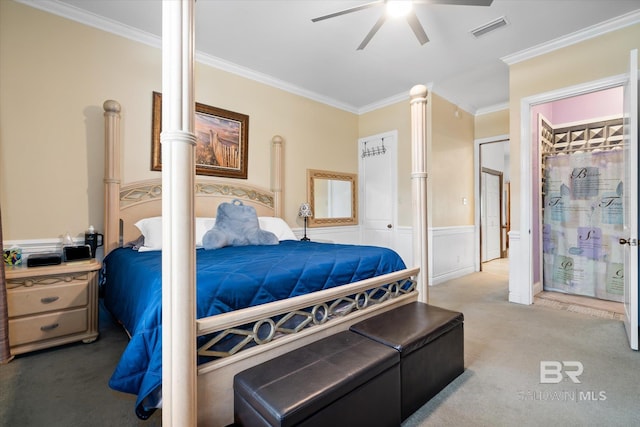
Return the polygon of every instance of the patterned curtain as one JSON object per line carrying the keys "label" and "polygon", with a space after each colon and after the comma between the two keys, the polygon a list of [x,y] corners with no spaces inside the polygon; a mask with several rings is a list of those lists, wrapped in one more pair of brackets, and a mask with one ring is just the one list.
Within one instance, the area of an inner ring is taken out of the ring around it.
{"label": "patterned curtain", "polygon": [[623,250],[618,243],[623,224],[623,187],[624,157],[622,150],[607,150],[597,152],[577,153],[546,156],[545,161],[545,193],[543,223],[543,235],[544,289],[594,297],[614,301],[623,301],[623,281],[621,273],[623,269]]}
{"label": "patterned curtain", "polygon": [[[5,277],[5,269],[4,258],[0,262],[0,363],[8,363],[12,358],[9,347],[8,324],[8,312]],[[0,213],[0,252],[4,252],[3,245],[2,226],[1,211]]]}

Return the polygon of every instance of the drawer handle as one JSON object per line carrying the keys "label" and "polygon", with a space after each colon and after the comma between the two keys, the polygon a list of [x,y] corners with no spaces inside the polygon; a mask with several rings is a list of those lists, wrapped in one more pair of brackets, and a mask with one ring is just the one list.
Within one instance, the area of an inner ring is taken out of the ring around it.
{"label": "drawer handle", "polygon": [[54,297],[49,297],[41,298],[41,303],[46,304],[52,303],[58,300],[60,298],[57,296],[52,296]]}
{"label": "drawer handle", "polygon": [[41,326],[40,329],[40,330],[44,332],[49,331],[56,329],[59,325],[58,323],[56,323],[49,325],[45,326]]}

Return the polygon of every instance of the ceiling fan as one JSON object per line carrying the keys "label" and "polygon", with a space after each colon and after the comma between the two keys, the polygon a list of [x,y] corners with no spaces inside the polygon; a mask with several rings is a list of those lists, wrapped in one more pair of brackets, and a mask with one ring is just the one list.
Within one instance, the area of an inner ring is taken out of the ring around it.
{"label": "ceiling fan", "polygon": [[424,45],[429,40],[412,6],[417,3],[438,4],[458,5],[465,6],[490,6],[493,0],[379,0],[318,17],[313,18],[312,23],[374,7],[385,5],[388,9],[380,17],[358,47],[357,50],[363,50],[384,23],[389,15],[394,16],[405,16],[408,23],[415,35],[421,45]]}

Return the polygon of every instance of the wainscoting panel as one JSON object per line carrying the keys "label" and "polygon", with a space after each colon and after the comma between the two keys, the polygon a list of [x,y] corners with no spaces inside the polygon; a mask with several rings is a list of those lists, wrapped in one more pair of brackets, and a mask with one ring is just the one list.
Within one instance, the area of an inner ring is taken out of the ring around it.
{"label": "wainscoting panel", "polygon": [[[307,229],[307,236],[313,241],[328,243],[353,244],[361,244],[360,234],[360,230],[358,226],[340,226],[338,227],[323,227]],[[414,267],[413,261],[412,236],[412,227],[401,226],[396,228],[394,249],[401,257],[408,267]],[[304,228],[297,228],[292,230],[298,238],[302,238],[304,232]]]}
{"label": "wainscoting panel", "polygon": [[474,260],[475,252],[474,248],[475,234],[475,226],[470,226],[448,227],[441,227],[429,229],[431,243],[429,257],[431,260],[431,267],[429,285],[436,285],[443,282],[475,272],[475,264]]}
{"label": "wainscoting panel", "polygon": [[[428,285],[435,285],[476,271],[475,264],[475,226],[461,226],[459,227],[441,227],[429,229],[429,264]],[[356,226],[307,228],[307,236],[313,241],[329,243],[352,244],[360,244],[360,228]],[[25,259],[30,253],[51,252],[61,252],[61,239],[44,239],[38,240],[4,241],[5,250],[15,246],[21,247]],[[396,228],[395,243],[395,249],[405,262],[408,267],[414,267],[412,244],[412,228],[404,226]],[[304,229],[301,227],[292,230],[299,240],[304,234]],[[97,259],[102,261],[102,248],[98,248]],[[82,238],[78,237],[73,239],[75,244],[82,244]]]}
{"label": "wainscoting panel", "polygon": [[[475,264],[476,251],[475,246],[475,226],[469,226],[428,228],[429,246],[429,258],[428,285],[435,285],[451,279],[463,276],[477,271]],[[395,249],[405,262],[408,267],[415,267],[413,260],[412,235],[412,227],[403,226],[396,229],[395,244]],[[348,227],[336,227],[325,231],[324,236],[318,235],[318,241],[324,241],[323,237],[327,239],[337,238],[337,233],[342,233],[342,229]],[[294,230],[297,236],[299,230]],[[339,244],[343,242],[332,240]],[[343,243],[352,243],[350,240]]]}
{"label": "wainscoting panel", "polygon": [[516,230],[512,230],[508,233],[509,241],[509,252],[510,256],[509,261],[509,301],[515,303],[528,305],[532,304],[532,291],[530,285],[531,281],[529,265],[521,265],[521,259],[522,245],[520,232]]}
{"label": "wainscoting panel", "polygon": [[[338,227],[327,227],[307,228],[307,236],[313,241],[325,243],[352,244],[360,244],[360,231],[358,226],[340,226]],[[304,235],[304,228],[291,229],[300,240]]]}

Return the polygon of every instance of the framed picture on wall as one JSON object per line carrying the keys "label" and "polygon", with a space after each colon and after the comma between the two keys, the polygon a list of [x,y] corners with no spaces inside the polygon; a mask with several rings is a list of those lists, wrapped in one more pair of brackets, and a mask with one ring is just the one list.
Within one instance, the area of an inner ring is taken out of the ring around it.
{"label": "framed picture on wall", "polygon": [[[196,174],[201,175],[246,179],[248,162],[248,136],[249,116],[242,114],[198,103],[196,103],[195,122],[196,147],[195,152]],[[162,113],[162,94],[153,91],[152,149],[151,170],[156,171],[162,171],[160,135],[162,127],[161,121]]]}

